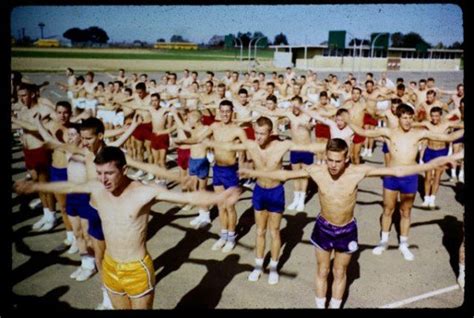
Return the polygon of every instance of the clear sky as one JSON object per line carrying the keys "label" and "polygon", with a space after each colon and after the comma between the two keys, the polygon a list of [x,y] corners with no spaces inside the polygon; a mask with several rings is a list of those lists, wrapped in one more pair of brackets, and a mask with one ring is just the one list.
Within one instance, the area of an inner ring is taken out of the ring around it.
{"label": "clear sky", "polygon": [[[20,28],[25,28],[26,35],[35,38],[40,38],[40,29],[37,24],[41,22],[45,24],[44,33],[45,37],[56,35],[60,39],[66,30],[73,27],[86,28],[93,26],[98,26],[106,31],[111,41],[132,41],[137,40],[153,42],[162,37],[168,42],[173,34],[180,35],[193,42],[206,43],[214,35],[223,35],[231,33],[260,31],[272,41],[277,34],[283,31],[291,45],[308,44],[318,44],[328,40],[328,30],[346,30],[357,38],[369,39],[371,32],[417,32],[428,42],[435,46],[439,41],[448,46],[456,41],[463,42],[462,9],[454,4],[394,4],[342,5],[263,5],[157,6],[22,6],[14,8],[11,13],[11,35],[18,37]],[[350,41],[351,35],[347,35],[346,44]]]}

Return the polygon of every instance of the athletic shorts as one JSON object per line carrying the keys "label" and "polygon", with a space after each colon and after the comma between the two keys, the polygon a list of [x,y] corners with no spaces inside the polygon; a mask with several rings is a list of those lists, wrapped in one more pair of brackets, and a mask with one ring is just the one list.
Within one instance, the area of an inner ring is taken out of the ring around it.
{"label": "athletic shorts", "polygon": [[439,157],[448,155],[449,149],[448,147],[442,149],[436,150],[435,150],[428,147],[425,150],[424,154],[422,159],[424,163],[427,163],[432,160]]}
{"label": "athletic shorts", "polygon": [[112,293],[120,295],[126,295],[131,298],[138,298],[143,296],[152,291],[155,285],[155,273],[152,260],[148,253],[143,259],[144,260],[133,261],[125,263],[120,263],[111,258],[106,252],[102,263],[102,281],[105,287]]}
{"label": "athletic shorts", "polygon": [[252,201],[253,206],[255,210],[260,211],[266,210],[267,212],[282,213],[285,209],[285,194],[283,185],[281,184],[273,188],[264,188],[260,187],[257,182],[254,188],[253,192]]}
{"label": "athletic shorts", "polygon": [[238,163],[231,166],[218,166],[216,163],[213,167],[213,186],[224,186],[225,189],[232,187],[237,187],[239,183],[239,179],[237,171],[238,171]]}
{"label": "athletic shorts", "polygon": [[24,154],[25,167],[29,170],[44,171],[48,171],[51,161],[51,151],[43,146],[38,148],[32,149],[23,148]]}
{"label": "athletic shorts", "polygon": [[355,144],[359,144],[365,141],[366,137],[358,135],[359,134],[354,133],[353,139],[353,143]]}
{"label": "athletic shorts", "polygon": [[245,126],[247,127],[243,127],[244,132],[245,130],[246,135],[249,140],[255,140],[255,132],[252,126]]}
{"label": "athletic shorts", "polygon": [[96,209],[89,204],[90,198],[89,194],[83,193],[73,193],[66,195],[66,211],[68,215],[73,216],[78,216],[83,219],[87,219],[89,224],[88,229],[88,234],[98,240],[104,240],[104,237],[100,218]]}
{"label": "athletic shorts", "polygon": [[190,157],[190,149],[185,149],[177,148],[177,165],[184,170],[188,169]]}
{"label": "athletic shorts", "polygon": [[378,121],[374,117],[367,113],[364,114],[364,120],[363,118],[364,125],[378,126]]}
{"label": "athletic shorts", "polygon": [[150,135],[152,135],[152,123],[145,123],[141,124],[136,128],[132,134],[133,137],[138,140],[143,142],[146,139],[150,139]]}
{"label": "athletic shorts", "polygon": [[208,115],[202,115],[201,119],[201,123],[204,125],[209,126],[213,123],[215,122],[215,116],[211,115],[210,116]]}
{"label": "athletic shorts", "polygon": [[50,177],[49,180],[50,182],[54,182],[67,181],[67,167],[65,168],[56,168],[52,166],[51,166],[49,170]]}
{"label": "athletic shorts", "polygon": [[403,176],[405,177],[385,176],[383,178],[383,187],[390,190],[394,191],[398,191],[404,194],[416,194],[418,187],[418,174],[413,174],[415,175]]}
{"label": "athletic shorts", "polygon": [[325,251],[330,251],[334,249],[335,251],[345,253],[352,253],[358,250],[358,244],[357,223],[355,219],[343,226],[337,226],[330,223],[320,215],[318,215],[310,240],[314,246]]}
{"label": "athletic shorts", "polygon": [[196,176],[200,179],[204,179],[208,177],[209,173],[209,169],[210,165],[208,159],[206,158],[190,158],[189,163],[189,175],[192,176]]}
{"label": "athletic shorts", "polygon": [[383,143],[382,151],[384,154],[389,153],[389,151],[388,146],[386,142]]}
{"label": "athletic shorts", "polygon": [[119,112],[115,114],[116,115],[112,117],[112,124],[115,126],[123,126],[125,118],[124,119],[124,114],[123,112]]}
{"label": "athletic shorts", "polygon": [[151,148],[155,150],[166,149],[170,148],[169,147],[170,142],[169,138],[169,134],[163,134],[157,135],[153,133],[150,133],[149,138],[149,139],[151,142]]}
{"label": "athletic shorts", "polygon": [[318,138],[323,138],[330,139],[330,130],[329,126],[325,125],[326,124],[317,123],[315,127],[315,136]]}
{"label": "athletic shorts", "polygon": [[290,160],[291,164],[295,164],[302,163],[308,165],[309,165],[313,164],[314,160],[314,155],[312,152],[300,151],[290,151]]}

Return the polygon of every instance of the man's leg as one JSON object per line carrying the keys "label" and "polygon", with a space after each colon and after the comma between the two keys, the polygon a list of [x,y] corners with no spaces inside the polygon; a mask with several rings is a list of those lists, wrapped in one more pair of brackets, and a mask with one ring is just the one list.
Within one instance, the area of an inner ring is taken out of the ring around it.
{"label": "man's leg", "polygon": [[[294,182],[294,197],[293,202],[286,208],[290,210],[295,210],[300,200],[301,196],[301,179],[294,179],[293,184]],[[298,163],[296,164],[291,164],[292,170],[301,170],[302,166],[302,164]]]}
{"label": "man's leg", "polygon": [[144,144],[145,150],[147,154],[147,162],[151,164],[153,163],[153,159],[151,149],[151,141],[146,139],[145,138]]}
{"label": "man's leg", "polygon": [[373,254],[377,255],[381,255],[381,253],[387,249],[389,237],[390,229],[392,222],[392,217],[396,204],[398,196],[398,191],[394,191],[389,189],[384,188],[383,190],[384,206],[381,223],[381,229],[382,231],[381,236],[381,240],[377,246],[372,250]]}
{"label": "man's leg", "polygon": [[282,213],[271,212],[269,216],[269,221],[268,223],[272,240],[271,247],[271,251],[270,272],[268,282],[270,284],[275,284],[279,282],[279,277],[277,269],[279,258],[281,246],[280,227],[282,217]]}
{"label": "man's leg", "polygon": [[132,309],[132,305],[131,300],[127,295],[121,295],[113,293],[108,290],[107,289],[107,293],[112,303],[114,309]]}
{"label": "man's leg", "polygon": [[400,213],[401,217],[400,224],[400,240],[399,249],[402,253],[405,259],[406,260],[411,261],[414,259],[414,255],[409,251],[408,236],[410,227],[411,219],[411,210],[416,194],[410,194],[400,194],[400,201],[401,199],[400,208]]}
{"label": "man's leg", "polygon": [[440,184],[440,181],[441,177],[445,170],[445,168],[436,168],[434,172],[434,176],[431,194],[430,204],[431,205],[429,206],[434,208],[436,206],[435,201],[436,196],[438,192]]}
{"label": "man's leg", "polygon": [[430,170],[425,173],[424,189],[425,193],[424,197],[424,201],[422,205],[424,207],[425,207],[429,206],[431,194],[432,192],[433,174],[434,170]]}
{"label": "man's leg", "polygon": [[[219,221],[221,230],[220,231],[220,239],[212,245],[212,250],[216,250],[220,249],[226,244],[228,235],[228,219],[225,204],[223,203],[219,203],[218,205],[217,203],[218,209]],[[220,186],[214,186],[214,192],[219,193],[223,192],[225,190],[223,186],[219,185]]]}
{"label": "man's leg", "polygon": [[354,143],[353,146],[353,163],[357,165],[360,164],[360,154],[362,146],[362,143]]}
{"label": "man's leg", "polygon": [[334,261],[332,272],[333,272],[334,280],[332,286],[332,298],[330,302],[330,308],[340,308],[343,296],[345,291],[347,278],[347,266],[349,265],[352,254],[345,253],[335,252],[335,256]]}
{"label": "man's leg", "polygon": [[137,298],[130,298],[131,306],[132,309],[152,309],[154,297],[154,291],[151,291],[151,292],[141,297]]}
{"label": "man's leg", "polygon": [[327,291],[327,280],[330,268],[330,261],[331,251],[325,251],[316,247],[315,251],[317,266],[315,278],[315,296],[317,308],[324,309],[325,307]]}
{"label": "man's leg", "polygon": [[255,258],[256,265],[254,269],[250,274],[248,278],[249,281],[257,281],[262,273],[263,271],[263,266],[265,247],[265,243],[267,223],[268,218],[270,214],[265,210],[259,211],[255,209],[254,216],[255,214],[256,233],[255,246],[256,260]]}

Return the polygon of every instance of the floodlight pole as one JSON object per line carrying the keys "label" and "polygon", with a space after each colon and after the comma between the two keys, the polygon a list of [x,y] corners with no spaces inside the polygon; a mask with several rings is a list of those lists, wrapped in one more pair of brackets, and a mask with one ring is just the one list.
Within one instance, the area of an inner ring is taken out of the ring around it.
{"label": "floodlight pole", "polygon": [[379,33],[374,39],[371,44],[370,59],[370,69],[372,72],[372,63],[374,48],[377,38],[382,35],[387,34],[385,33]]}
{"label": "floodlight pole", "polygon": [[355,54],[356,50],[355,41],[355,36],[351,33],[347,31],[346,32],[352,37],[353,43],[353,53],[352,58],[353,56],[352,62],[353,60],[352,65],[352,73],[354,73],[355,69]]}
{"label": "floodlight pole", "polygon": [[248,49],[248,70],[250,73],[250,67],[251,51],[251,44],[253,40],[258,39],[256,38],[252,38],[251,40],[250,38]]}
{"label": "floodlight pole", "polygon": [[255,62],[257,58],[257,45],[260,40],[266,38],[264,37],[260,37],[255,41],[254,46],[254,58]]}

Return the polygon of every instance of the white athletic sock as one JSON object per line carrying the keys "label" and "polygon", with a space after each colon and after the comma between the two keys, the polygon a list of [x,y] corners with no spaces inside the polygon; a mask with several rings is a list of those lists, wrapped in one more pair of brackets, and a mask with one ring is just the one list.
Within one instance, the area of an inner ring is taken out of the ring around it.
{"label": "white athletic sock", "polygon": [[451,178],[452,178],[456,177],[456,168],[451,168]]}
{"label": "white athletic sock", "polygon": [[300,196],[298,201],[300,204],[304,204],[305,200],[306,192],[300,192]]}
{"label": "white athletic sock", "polygon": [[464,275],[465,269],[465,264],[459,264],[459,274],[463,273]]}
{"label": "white athletic sock", "polygon": [[295,191],[294,194],[294,198],[293,202],[297,202],[299,201],[300,193],[299,191]]}
{"label": "white athletic sock", "polygon": [[408,237],[406,236],[400,236],[400,245],[403,244],[407,244],[408,246]]}
{"label": "white athletic sock", "polygon": [[220,237],[221,239],[226,241],[228,238],[228,233],[227,229],[222,229],[220,235]]}
{"label": "white athletic sock", "polygon": [[87,254],[82,256],[81,257],[81,267],[88,269],[94,269],[95,267],[95,261],[94,257],[91,256]]}
{"label": "white athletic sock", "polygon": [[253,271],[249,274],[248,280],[251,281],[257,281],[263,271],[263,265],[264,259],[262,258],[255,258],[255,267]]}
{"label": "white athletic sock", "polygon": [[408,238],[409,237],[404,236],[400,236],[400,240],[399,249],[405,259],[405,260],[410,261],[414,260],[414,256],[409,249]]}
{"label": "white athletic sock", "polygon": [[277,271],[278,261],[271,260],[270,263],[270,271],[268,281],[269,284],[274,285],[272,284],[277,284],[279,280],[279,275]]}
{"label": "white athletic sock", "polygon": [[435,195],[431,195],[430,198],[430,203],[434,204],[435,202],[435,197],[436,199]]}
{"label": "white athletic sock", "polygon": [[342,299],[339,299],[331,298],[329,306],[329,308],[333,309],[337,309],[340,308],[342,301]]}
{"label": "white athletic sock", "polygon": [[381,241],[384,242],[388,242],[389,238],[389,233],[391,232],[383,232],[382,230],[381,235]]}
{"label": "white athletic sock", "polygon": [[76,239],[75,238],[73,231],[66,231],[67,240],[72,242]]}
{"label": "white athletic sock", "polygon": [[326,298],[319,298],[316,296],[315,295],[316,307],[319,309],[325,309]]}
{"label": "white athletic sock", "polygon": [[227,241],[231,242],[235,242],[236,235],[234,231],[228,231]]}
{"label": "white athletic sock", "polygon": [[55,211],[52,211],[48,208],[43,208],[44,216],[45,214],[46,219],[50,221],[55,219]]}
{"label": "white athletic sock", "polygon": [[277,269],[278,264],[278,260],[275,261],[271,259],[270,262],[270,270],[276,271]]}

